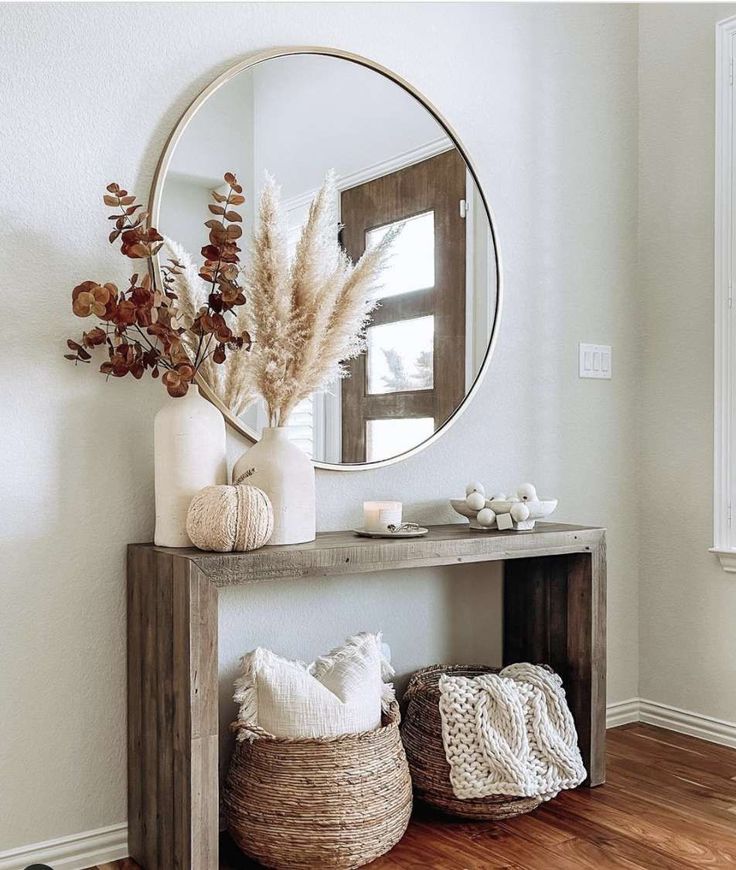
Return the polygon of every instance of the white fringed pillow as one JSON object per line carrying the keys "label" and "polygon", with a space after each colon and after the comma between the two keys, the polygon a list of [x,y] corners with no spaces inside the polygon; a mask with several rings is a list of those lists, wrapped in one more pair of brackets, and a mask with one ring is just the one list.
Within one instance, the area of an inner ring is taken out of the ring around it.
{"label": "white fringed pillow", "polygon": [[[242,675],[235,681],[234,701],[240,705],[239,719],[259,726],[276,737],[327,737],[370,730],[380,727],[382,710],[395,698],[392,684],[383,681],[391,678],[394,672],[382,651],[380,634],[361,633],[347,639],[343,645],[310,664],[281,657],[266,649],[258,648],[242,657]],[[244,731],[239,731],[239,739],[244,739]]]}

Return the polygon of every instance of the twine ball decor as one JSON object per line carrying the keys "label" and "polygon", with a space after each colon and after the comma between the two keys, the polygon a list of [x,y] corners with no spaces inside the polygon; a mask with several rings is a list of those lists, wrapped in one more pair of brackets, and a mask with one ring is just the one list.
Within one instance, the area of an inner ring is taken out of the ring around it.
{"label": "twine ball decor", "polygon": [[248,485],[215,485],[206,487],[193,498],[188,511],[186,528],[188,536],[196,547],[203,550],[222,552],[243,552],[259,548],[268,542],[273,532],[274,523],[273,508],[267,495],[259,488]]}

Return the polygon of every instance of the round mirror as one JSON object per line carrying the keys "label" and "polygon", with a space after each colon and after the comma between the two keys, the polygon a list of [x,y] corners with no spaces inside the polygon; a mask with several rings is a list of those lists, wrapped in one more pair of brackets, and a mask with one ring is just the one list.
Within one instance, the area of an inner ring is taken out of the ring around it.
{"label": "round mirror", "polygon": [[[489,362],[500,311],[499,260],[490,213],[464,149],[437,112],[406,82],[363,58],[323,48],[274,51],[241,63],[213,82],[188,109],[169,139],[154,179],[151,206],[152,223],[196,263],[207,240],[204,227],[213,191],[222,189],[224,172],[234,172],[243,190],[241,260],[247,267],[249,240],[258,217],[258,199],[268,173],[279,187],[288,248],[293,253],[308,216],[310,203],[329,171],[335,172],[338,222],[334,236],[353,262],[397,227],[381,282],[380,300],[365,329],[365,351],[344,365],[346,376],[302,400],[289,417],[290,436],[323,468],[356,469],[395,462],[432,442],[455,419],[476,388]],[[241,401],[200,372],[200,386],[236,429],[254,441],[269,423],[262,400]]]}

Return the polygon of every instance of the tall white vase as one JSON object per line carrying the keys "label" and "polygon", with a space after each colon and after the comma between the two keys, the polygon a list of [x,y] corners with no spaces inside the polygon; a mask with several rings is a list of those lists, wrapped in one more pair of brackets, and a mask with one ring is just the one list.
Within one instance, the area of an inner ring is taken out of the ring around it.
{"label": "tall white vase", "polygon": [[233,467],[233,482],[257,486],[270,497],[274,514],[274,530],[268,545],[293,544],[314,540],[316,534],[315,479],[314,467],[308,456],[288,438],[287,427],[264,428],[260,440],[243,454]]}
{"label": "tall white vase", "polygon": [[197,385],[192,385],[184,397],[170,399],[156,415],[154,423],[155,496],[156,519],[154,540],[156,545],[170,547],[188,547],[192,545],[186,531],[187,512],[192,499],[204,486],[227,483],[226,444],[225,424],[221,413],[208,401],[201,396]]}

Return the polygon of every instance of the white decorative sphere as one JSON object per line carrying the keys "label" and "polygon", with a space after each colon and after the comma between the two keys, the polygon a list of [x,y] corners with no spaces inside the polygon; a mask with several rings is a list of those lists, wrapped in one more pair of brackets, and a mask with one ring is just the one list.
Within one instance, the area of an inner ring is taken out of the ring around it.
{"label": "white decorative sphere", "polygon": [[469,509],[475,511],[479,511],[485,507],[485,496],[479,492],[471,492],[466,498],[466,504]]}
{"label": "white decorative sphere", "polygon": [[483,484],[479,482],[470,482],[466,487],[465,491],[467,496],[474,492],[477,492],[485,496],[485,488]]}
{"label": "white decorative sphere", "polygon": [[526,483],[519,487],[517,491],[517,495],[521,501],[537,501],[537,494],[535,486],[529,483]]}
{"label": "white decorative sphere", "polygon": [[187,533],[193,544],[200,549],[220,552],[247,551],[259,548],[268,542],[273,532],[274,520],[273,508],[267,495],[257,487],[246,485],[217,485],[204,488],[192,499],[187,516]]}
{"label": "white decorative sphere", "polygon": [[510,513],[512,518],[516,522],[522,522],[528,519],[530,514],[530,510],[526,503],[522,502],[518,502],[512,506]]}
{"label": "white decorative sphere", "polygon": [[486,527],[492,526],[496,518],[495,512],[489,508],[483,508],[478,513],[476,519],[479,525]]}

